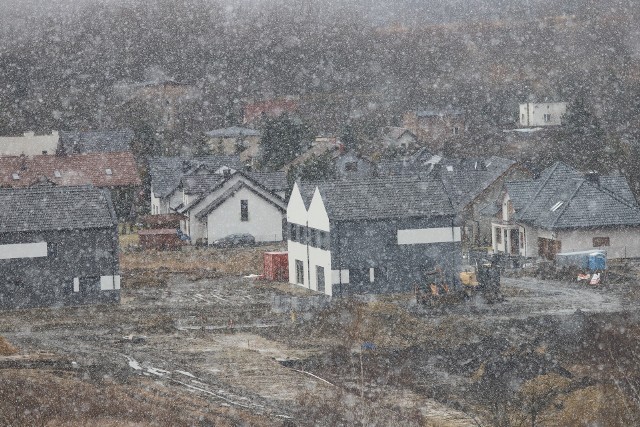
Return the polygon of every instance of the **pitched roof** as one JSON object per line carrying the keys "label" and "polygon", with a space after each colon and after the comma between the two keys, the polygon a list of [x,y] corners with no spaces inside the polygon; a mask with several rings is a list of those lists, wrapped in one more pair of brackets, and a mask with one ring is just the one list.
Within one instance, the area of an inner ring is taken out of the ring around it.
{"label": "pitched roof", "polygon": [[0,187],[27,187],[46,180],[54,184],[65,186],[84,185],[90,184],[97,187],[139,186],[141,183],[134,157],[131,152],[111,152],[107,153],[96,153],[61,156],[42,155],[30,157],[23,156],[5,157],[0,157]]}
{"label": "pitched roof", "polygon": [[454,205],[458,208],[462,208],[466,206],[471,202],[506,172],[512,166],[516,163],[515,161],[494,156],[484,160],[466,160],[465,162],[452,165],[446,162],[440,169],[440,173],[444,186]]}
{"label": "pitched roof", "polygon": [[111,227],[117,225],[117,219],[108,192],[89,186],[63,187],[43,187],[12,189],[0,189],[0,232],[40,231],[100,228]]}
{"label": "pitched roof", "polygon": [[250,172],[244,173],[248,176],[267,189],[274,192],[288,190],[287,173],[280,171],[274,172]]}
{"label": "pitched roof", "polygon": [[283,212],[287,209],[283,200],[274,195],[273,200],[266,197],[261,193],[249,185],[244,181],[240,180],[226,190],[218,197],[212,201],[200,211],[196,214],[196,218],[201,219],[205,217],[221,205],[236,193],[243,188],[246,188],[258,196],[270,203]]}
{"label": "pitched roof", "polygon": [[440,181],[435,179],[397,178],[375,178],[366,180],[334,181],[315,183],[301,183],[301,193],[309,195],[317,185],[321,194],[330,219],[335,220],[352,220],[419,217],[451,216],[455,214],[451,203]]}
{"label": "pitched roof", "polygon": [[131,143],[134,137],[134,132],[130,129],[121,129],[117,130],[81,131],[73,131],[69,132],[63,131],[59,132],[59,151],[64,154],[92,153],[101,152],[118,152],[129,151]]}
{"label": "pitched roof", "polygon": [[514,205],[517,221],[548,229],[591,228],[602,227],[640,225],[640,209],[632,194],[625,177],[611,176],[599,178],[590,178],[558,161],[543,172],[538,179],[522,182],[511,182],[506,185],[507,192]]}
{"label": "pitched roof", "polygon": [[219,183],[224,180],[223,176],[219,174],[215,174],[198,174],[183,176],[181,179],[181,183],[183,190],[185,194],[201,194]]}
{"label": "pitched roof", "polygon": [[149,160],[149,164],[152,186],[154,193],[157,197],[166,197],[179,187],[183,176],[195,174],[198,171],[205,169],[212,173],[225,166],[237,170],[243,168],[239,156],[233,155],[211,155],[209,156],[187,157],[154,157]]}
{"label": "pitched roof", "polygon": [[206,132],[205,134],[210,137],[215,138],[242,137],[255,136],[260,136],[261,134],[259,131],[249,128],[234,126],[230,126],[232,127],[223,128],[210,131]]}

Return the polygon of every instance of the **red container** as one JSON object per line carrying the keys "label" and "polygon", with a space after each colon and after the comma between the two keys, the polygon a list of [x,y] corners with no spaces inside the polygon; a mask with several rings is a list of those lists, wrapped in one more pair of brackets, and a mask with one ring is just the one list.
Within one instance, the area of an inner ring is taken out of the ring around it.
{"label": "red container", "polygon": [[184,243],[177,235],[176,229],[151,229],[149,230],[142,230],[138,231],[140,246],[144,249],[169,250],[175,250],[181,247]]}
{"label": "red container", "polygon": [[266,280],[277,281],[288,281],[289,276],[288,267],[288,252],[266,252],[264,255],[264,277]]}

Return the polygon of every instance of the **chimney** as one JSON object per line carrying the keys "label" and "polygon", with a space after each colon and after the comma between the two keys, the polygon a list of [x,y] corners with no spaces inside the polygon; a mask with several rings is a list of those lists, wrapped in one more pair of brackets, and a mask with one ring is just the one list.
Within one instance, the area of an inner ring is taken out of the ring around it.
{"label": "chimney", "polygon": [[599,175],[599,173],[595,171],[590,171],[585,174],[585,179],[589,182],[591,183],[599,186],[600,182]]}

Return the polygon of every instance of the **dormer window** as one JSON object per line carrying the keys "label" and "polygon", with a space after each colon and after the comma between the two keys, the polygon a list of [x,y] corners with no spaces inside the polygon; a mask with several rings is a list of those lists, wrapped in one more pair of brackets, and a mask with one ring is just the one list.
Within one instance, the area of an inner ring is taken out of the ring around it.
{"label": "dormer window", "polygon": [[550,211],[553,212],[557,211],[563,204],[564,203],[563,201],[559,201],[551,207]]}
{"label": "dormer window", "polygon": [[54,176],[57,178],[61,178],[61,174],[60,171],[56,170],[54,172]]}
{"label": "dormer window", "polygon": [[20,178],[19,174],[17,173],[13,173],[12,176],[13,180],[19,180]]}
{"label": "dormer window", "polygon": [[109,168],[105,169],[106,176],[107,175],[111,175],[113,174],[112,169]]}

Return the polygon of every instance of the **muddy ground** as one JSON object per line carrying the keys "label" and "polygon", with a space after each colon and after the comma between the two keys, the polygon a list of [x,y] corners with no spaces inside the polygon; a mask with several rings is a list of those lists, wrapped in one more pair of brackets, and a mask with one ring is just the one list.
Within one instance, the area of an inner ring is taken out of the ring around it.
{"label": "muddy ground", "polygon": [[[27,378],[34,389],[44,390],[39,381],[56,393],[68,392],[72,413],[42,409],[48,395],[4,402],[4,424],[29,425],[37,409],[38,418],[52,425],[364,425],[435,425],[439,426],[518,425],[533,416],[538,425],[560,425],[553,420],[572,420],[574,401],[585,401],[583,394],[598,396],[613,386],[605,373],[636,363],[631,351],[637,343],[635,283],[631,280],[597,288],[530,277],[503,277],[504,303],[488,304],[480,298],[428,307],[417,305],[411,295],[344,299],[307,309],[300,303],[313,294],[292,285],[258,282],[215,268],[174,272],[158,263],[146,271],[138,253],[124,276],[121,305],[27,310],[0,313],[0,334],[20,352],[14,356],[0,356],[0,384],[22,389]],[[615,389],[629,416],[607,425],[624,425],[636,414],[632,379]],[[529,384],[536,384],[542,381],[545,399],[528,396]],[[98,403],[88,398],[82,412],[81,395],[70,390],[104,396]],[[283,309],[282,302],[297,296],[297,309]],[[255,262],[241,261],[247,272],[254,271]],[[609,341],[615,334],[617,342],[630,344],[615,347]],[[99,403],[116,409],[104,412]]]}

